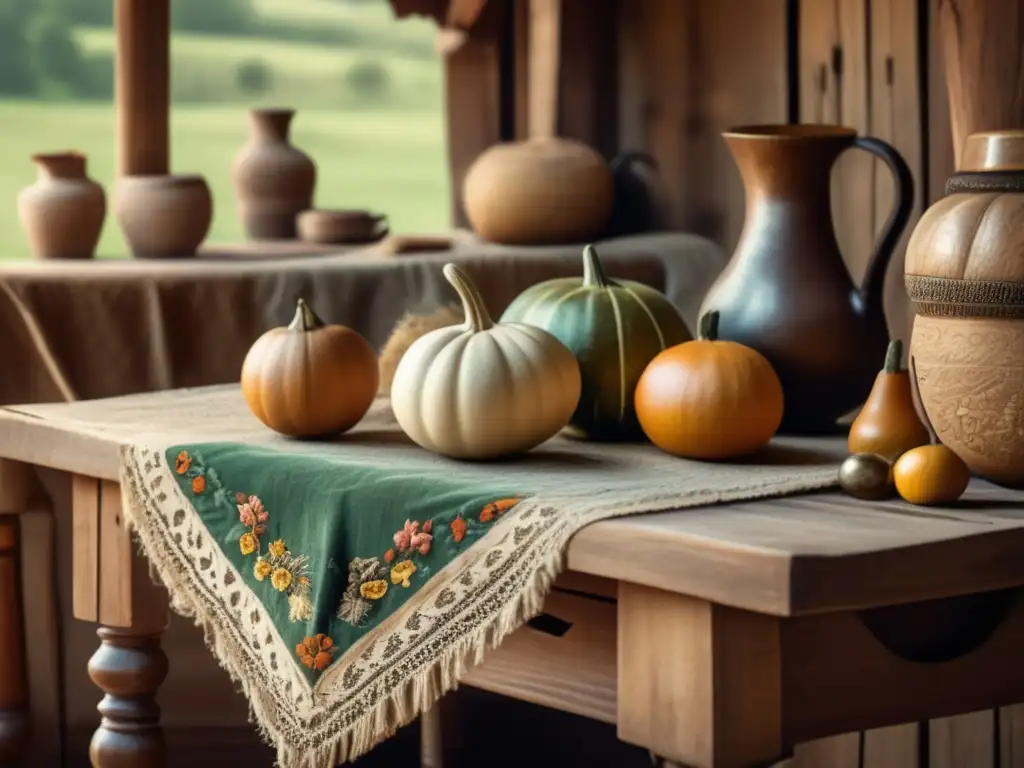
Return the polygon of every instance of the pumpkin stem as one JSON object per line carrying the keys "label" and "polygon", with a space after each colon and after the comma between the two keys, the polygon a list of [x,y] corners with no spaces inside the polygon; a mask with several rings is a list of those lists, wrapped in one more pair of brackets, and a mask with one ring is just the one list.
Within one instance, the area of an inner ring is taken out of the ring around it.
{"label": "pumpkin stem", "polygon": [[900,365],[903,351],[903,342],[898,339],[890,340],[886,353],[883,372],[890,374],[895,374],[901,371]]}
{"label": "pumpkin stem", "polygon": [[615,284],[606,275],[600,262],[595,248],[591,245],[586,245],[583,252],[583,278],[582,285],[589,287],[597,287],[606,288]]}
{"label": "pumpkin stem", "polygon": [[473,283],[465,272],[455,264],[449,263],[444,266],[443,271],[444,276],[455,289],[461,299],[466,320],[466,327],[474,333],[491,329],[494,324],[478,291]]}
{"label": "pumpkin stem", "polygon": [[316,314],[303,298],[298,298],[296,311],[292,321],[288,326],[288,330],[300,332],[308,332],[324,326],[324,323]]}
{"label": "pumpkin stem", "polygon": [[699,322],[698,339],[708,341],[718,341],[719,313],[717,310],[711,310],[702,315]]}

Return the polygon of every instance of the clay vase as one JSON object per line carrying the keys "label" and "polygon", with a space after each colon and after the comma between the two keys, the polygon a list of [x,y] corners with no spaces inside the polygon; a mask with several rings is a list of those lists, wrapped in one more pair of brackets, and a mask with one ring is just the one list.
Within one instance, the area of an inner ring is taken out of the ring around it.
{"label": "clay vase", "polygon": [[205,180],[201,175],[183,174],[177,175],[125,176],[118,180],[115,192],[115,214],[133,256],[137,258],[178,258],[194,256],[198,247],[205,238],[212,220],[212,196]]}
{"label": "clay vase", "polygon": [[245,234],[250,240],[270,240],[293,239],[297,238],[296,215],[313,207],[313,196],[316,179],[316,167],[310,157],[289,142],[289,128],[295,113],[292,109],[257,109],[250,112],[250,138],[237,154],[234,163],[232,176]]}
{"label": "clay vase", "polygon": [[100,236],[106,213],[106,201],[103,189],[86,176],[86,156],[76,151],[33,155],[32,160],[38,165],[38,180],[18,193],[19,218],[34,254],[42,259],[92,258]]}
{"label": "clay vase", "polygon": [[922,406],[939,440],[959,455],[975,474],[1005,486],[1024,486],[1024,241],[1024,130],[972,134],[964,143],[959,172],[947,180],[946,195],[923,214],[908,243],[905,267],[906,287],[916,309],[910,352]]}
{"label": "clay vase", "polygon": [[[780,432],[792,434],[825,434],[838,431],[837,421],[864,402],[884,361],[889,336],[883,310],[883,286],[889,260],[910,215],[913,198],[913,179],[907,166],[895,149],[880,140],[858,137],[853,129],[826,125],[767,125],[736,128],[723,135],[738,167],[746,189],[746,215],[741,237],[733,256],[705,298],[700,313],[716,310],[720,313],[719,337],[752,346],[768,358],[784,385],[784,415]],[[853,282],[838,248],[831,215],[830,172],[839,155],[850,148],[861,148],[881,158],[894,175],[896,205],[873,252],[861,286]]]}

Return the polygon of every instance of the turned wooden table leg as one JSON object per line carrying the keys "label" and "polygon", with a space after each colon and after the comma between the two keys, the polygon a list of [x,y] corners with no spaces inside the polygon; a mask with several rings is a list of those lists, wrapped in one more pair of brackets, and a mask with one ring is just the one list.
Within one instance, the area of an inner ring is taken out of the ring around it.
{"label": "turned wooden table leg", "polygon": [[618,733],[621,740],[646,747],[661,759],[663,768],[752,768],[771,764],[785,756],[782,733],[781,644],[779,619],[756,614],[648,587],[621,582],[618,597]]}
{"label": "turned wooden table leg", "polygon": [[120,490],[117,483],[76,476],[73,483],[74,563],[75,579],[74,605],[76,618],[99,621],[101,645],[88,664],[89,676],[105,695],[97,707],[102,719],[89,748],[93,768],[164,768],[166,754],[156,695],[168,672],[168,659],[159,645],[168,620],[168,599],[166,591],[151,581],[145,561],[135,551],[122,511]]}
{"label": "turned wooden table leg", "polygon": [[160,721],[160,711],[154,696],[168,673],[168,660],[160,646],[161,633],[103,627],[97,630],[103,644],[89,662],[89,677],[106,694],[98,707],[102,720],[90,743],[90,758],[94,768],[164,768],[165,748]]}
{"label": "turned wooden table leg", "polygon": [[421,715],[421,735],[420,764],[421,768],[460,768],[467,763],[463,758],[463,747],[457,713],[457,692],[453,691],[445,695],[429,710]]}

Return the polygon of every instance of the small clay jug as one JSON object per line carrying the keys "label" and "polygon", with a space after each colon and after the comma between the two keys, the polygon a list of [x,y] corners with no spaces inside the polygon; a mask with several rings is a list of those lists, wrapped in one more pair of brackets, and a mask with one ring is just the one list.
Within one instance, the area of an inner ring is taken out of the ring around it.
{"label": "small clay jug", "polygon": [[[766,125],[735,128],[723,135],[738,167],[746,189],[746,217],[741,237],[732,258],[707,295],[700,310],[720,312],[719,338],[749,345],[770,359],[783,385],[785,401],[781,432],[792,434],[822,434],[838,431],[837,421],[864,402],[883,363],[889,338],[883,308],[883,289],[889,260],[909,217],[913,200],[913,181],[909,168],[895,149],[879,139],[859,137],[853,129],[826,125]],[[834,233],[830,196],[830,173],[837,158],[849,148],[862,148],[883,160],[894,176],[895,205],[877,243],[860,286],[854,283],[843,261]]]}
{"label": "small clay jug", "polygon": [[250,111],[250,138],[236,155],[232,175],[244,230],[248,238],[254,240],[270,240],[293,239],[297,238],[296,217],[299,213],[312,207],[317,168],[310,157],[289,142],[289,131],[295,110],[282,109],[256,109]]}
{"label": "small clay jug", "polygon": [[133,256],[137,258],[180,258],[193,256],[208,232],[212,219],[212,196],[205,179],[198,174],[172,174],[168,175],[144,175],[124,176],[118,180],[115,190],[115,214]]}
{"label": "small clay jug", "polygon": [[39,258],[92,258],[100,236],[106,213],[106,201],[103,189],[86,176],[86,156],[78,152],[70,151],[57,153],[33,155],[32,160],[38,165],[38,178],[36,182],[22,190],[18,197],[19,216],[33,252]]}

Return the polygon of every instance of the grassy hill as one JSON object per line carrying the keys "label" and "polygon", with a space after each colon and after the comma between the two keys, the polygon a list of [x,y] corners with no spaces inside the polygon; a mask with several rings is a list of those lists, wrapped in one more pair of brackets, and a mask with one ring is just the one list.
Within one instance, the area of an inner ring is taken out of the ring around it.
{"label": "grassy hill", "polygon": [[[247,107],[260,105],[293,106],[300,110],[293,124],[293,141],[318,161],[319,175],[316,204],[323,207],[366,207],[388,213],[395,231],[437,231],[448,227],[449,196],[444,130],[442,68],[432,51],[433,25],[421,20],[394,22],[386,2],[339,3],[328,0],[257,0],[261,23],[332,31],[346,43],[307,43],[262,37],[175,35],[172,41],[172,170],[204,173],[214,193],[215,214],[209,241],[238,241],[242,235],[230,180],[231,162],[247,135]],[[0,143],[0,198],[9,202],[0,206],[0,258],[24,258],[30,254],[17,219],[16,192],[36,178],[29,156],[36,152],[74,148],[88,153],[90,175],[105,186],[111,197],[114,168],[114,115],[111,102],[0,101],[0,122],[4,127],[4,141]],[[266,92],[248,97],[237,88],[237,65],[254,59],[263,62],[272,74]],[[354,66],[365,66],[368,61],[386,72],[386,87],[370,94],[355,88],[345,74]],[[81,28],[76,33],[86,53],[111,55],[115,41],[111,29]],[[115,223],[109,216],[99,250],[103,256],[123,256],[127,252]]]}

